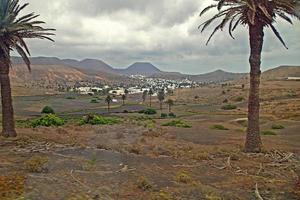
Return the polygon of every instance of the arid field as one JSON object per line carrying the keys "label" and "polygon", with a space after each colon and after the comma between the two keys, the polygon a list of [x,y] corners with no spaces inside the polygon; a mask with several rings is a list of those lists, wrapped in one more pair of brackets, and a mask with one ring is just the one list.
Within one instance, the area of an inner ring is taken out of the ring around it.
{"label": "arid field", "polygon": [[[298,81],[263,81],[261,92],[261,133],[265,152],[258,154],[247,154],[243,152],[247,122],[247,99],[248,89],[247,80],[219,85],[211,85],[200,88],[176,90],[170,97],[175,103],[170,110],[177,116],[163,117],[160,113],[168,113],[168,107],[165,103],[161,112],[156,97],[153,97],[153,106],[158,114],[148,115],[138,112],[148,107],[149,99],[143,104],[139,95],[130,95],[123,107],[121,102],[112,104],[111,114],[107,113],[104,97],[98,97],[98,103],[90,103],[93,97],[76,95],[69,98],[70,94],[27,96],[15,96],[14,101],[17,124],[18,137],[14,139],[0,138],[0,199],[45,200],[85,200],[89,199],[114,200],[134,200],[138,199],[161,200],[228,200],[261,199],[294,200],[300,199],[300,89]],[[65,122],[64,126],[54,127],[33,127],[31,121],[41,116],[41,109],[46,105],[51,106]],[[104,125],[81,124],[82,118],[90,113],[96,113],[110,119],[111,123]]]}

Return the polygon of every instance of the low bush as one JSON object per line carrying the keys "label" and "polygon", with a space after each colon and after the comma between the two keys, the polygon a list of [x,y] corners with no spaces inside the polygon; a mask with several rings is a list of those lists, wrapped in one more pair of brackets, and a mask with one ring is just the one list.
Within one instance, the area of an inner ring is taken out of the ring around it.
{"label": "low bush", "polygon": [[218,124],[217,124],[212,126],[209,128],[216,130],[230,130],[222,125]]}
{"label": "low bush", "polygon": [[25,169],[29,171],[29,172],[36,173],[46,172],[48,171],[47,167],[48,159],[47,157],[38,156],[34,156],[28,160],[24,163],[25,167]]}
{"label": "low bush", "polygon": [[80,125],[90,124],[91,125],[111,125],[119,123],[121,121],[117,118],[113,117],[105,117],[98,115],[97,115],[92,114],[88,115],[84,117],[80,121]]}
{"label": "low bush", "polygon": [[169,117],[174,118],[176,118],[176,115],[173,113],[169,113]]}
{"label": "low bush", "polygon": [[143,176],[139,178],[137,182],[137,184],[138,188],[144,191],[151,190],[153,186],[152,185],[148,179],[145,177]]}
{"label": "low bush", "polygon": [[274,129],[284,129],[285,127],[283,125],[279,124],[273,124],[271,128]]}
{"label": "low bush", "polygon": [[161,113],[161,118],[167,118],[168,116],[169,115],[165,113]]}
{"label": "low bush", "polygon": [[234,99],[236,102],[240,102],[245,100],[245,98],[241,96],[239,96]]}
{"label": "low bush", "polygon": [[66,99],[71,100],[76,99],[76,98],[72,96],[68,96],[67,98],[66,96]]}
{"label": "low bush", "polygon": [[44,126],[48,127],[53,126],[61,126],[65,124],[65,123],[64,119],[63,119],[59,117],[54,114],[50,114],[43,116],[37,119],[31,121],[31,126],[33,127]]}
{"label": "low bush", "polygon": [[223,108],[221,109],[226,110],[232,110],[237,109],[237,106],[236,105],[228,104],[221,107]]}
{"label": "low bush", "polygon": [[268,130],[264,131],[263,132],[262,130],[261,135],[277,135],[275,132]]}
{"label": "low bush", "polygon": [[177,173],[175,178],[177,182],[182,183],[188,184],[188,183],[192,182],[192,179],[189,174],[185,171],[181,171]]}
{"label": "low bush", "polygon": [[228,103],[229,102],[228,99],[224,99],[223,102],[224,103]]}
{"label": "low bush", "polygon": [[145,110],[144,111],[143,113],[147,115],[153,115],[157,114],[157,111],[155,109],[149,108]]}
{"label": "low bush", "polygon": [[55,113],[53,109],[54,108],[49,107],[51,106],[46,106],[42,109],[41,113],[46,114],[55,114]]}
{"label": "low bush", "polygon": [[100,102],[96,99],[91,99],[90,103],[98,103]]}
{"label": "low bush", "polygon": [[191,128],[192,126],[180,120],[175,120],[162,124],[162,126],[168,126],[182,128]]}

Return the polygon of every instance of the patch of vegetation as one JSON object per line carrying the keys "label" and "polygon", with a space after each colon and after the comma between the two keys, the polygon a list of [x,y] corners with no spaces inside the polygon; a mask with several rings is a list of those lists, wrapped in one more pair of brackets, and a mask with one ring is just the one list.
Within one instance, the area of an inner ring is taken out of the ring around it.
{"label": "patch of vegetation", "polygon": [[146,177],[143,176],[139,178],[137,182],[137,187],[142,190],[144,191],[151,190],[153,187],[151,183],[150,182]]}
{"label": "patch of vegetation", "polygon": [[284,129],[285,127],[283,125],[279,124],[273,124],[271,128],[274,129]]}
{"label": "patch of vegetation", "polygon": [[169,115],[165,113],[161,113],[161,118],[167,118],[168,116]]}
{"label": "patch of vegetation", "polygon": [[71,100],[73,100],[77,98],[73,96],[72,96],[67,96],[66,99]]}
{"label": "patch of vegetation", "polygon": [[41,117],[37,119],[31,121],[31,127],[35,127],[33,128],[40,126],[50,127],[51,126],[61,126],[65,124],[65,123],[64,119],[63,119],[59,117],[54,114],[48,114],[46,115]]}
{"label": "patch of vegetation", "polygon": [[100,102],[96,99],[91,99],[90,103],[98,103]]}
{"label": "patch of vegetation", "polygon": [[130,153],[138,155],[142,154],[141,153],[141,148],[140,147],[136,145],[132,145],[132,146],[127,147],[127,151]]}
{"label": "patch of vegetation", "polygon": [[84,162],[82,165],[83,170],[88,171],[90,171],[94,169],[96,165],[97,160],[96,156],[93,156],[92,158]]}
{"label": "patch of vegetation", "polygon": [[275,132],[268,130],[264,131],[261,131],[261,135],[277,135]]}
{"label": "patch of vegetation", "polygon": [[225,110],[232,110],[237,109],[237,106],[232,104],[229,104],[222,106],[222,109]]}
{"label": "patch of vegetation", "polygon": [[181,171],[177,173],[175,179],[176,181],[180,183],[184,183],[187,184],[192,182],[192,179],[189,174],[185,171]]}
{"label": "patch of vegetation", "polygon": [[229,102],[228,99],[224,99],[223,102],[224,103],[228,103]]}
{"label": "patch of vegetation", "polygon": [[38,173],[47,172],[48,170],[47,166],[48,162],[48,158],[43,156],[34,156],[32,157],[24,163],[25,167],[26,170],[32,173]]}
{"label": "patch of vegetation", "polygon": [[297,93],[295,91],[291,90],[289,91],[288,92],[287,97],[292,98],[293,98],[297,97]]}
{"label": "patch of vegetation", "polygon": [[212,126],[209,128],[216,130],[230,130],[222,125],[218,124],[217,124]]}
{"label": "patch of vegetation", "polygon": [[80,125],[90,124],[91,125],[113,125],[121,122],[120,121],[118,118],[114,117],[105,117],[98,115],[92,114],[90,114],[84,117],[80,121]]}
{"label": "patch of vegetation", "polygon": [[176,118],[176,114],[175,114],[171,112],[170,114],[169,112],[169,117],[174,118]]}
{"label": "patch of vegetation", "polygon": [[151,200],[172,200],[174,199],[171,194],[165,191],[161,190],[161,191],[152,195]]}
{"label": "patch of vegetation", "polygon": [[210,194],[206,194],[205,197],[206,200],[223,200],[223,198],[215,194],[211,193]]}
{"label": "patch of vegetation", "polygon": [[143,114],[149,115],[153,115],[157,114],[157,111],[155,109],[149,108],[148,109],[139,111],[138,113]]}
{"label": "patch of vegetation", "polygon": [[205,152],[197,152],[193,154],[192,155],[192,159],[200,161],[205,160],[209,160],[210,158],[210,157],[209,153]]}
{"label": "patch of vegetation", "polygon": [[23,194],[24,196],[25,188],[25,183],[26,179],[25,175],[21,174],[13,174],[9,175],[4,175],[6,176],[0,175],[0,199],[3,200],[22,199]]}
{"label": "patch of vegetation", "polygon": [[241,102],[245,100],[245,98],[241,96],[239,96],[234,99],[236,102]]}
{"label": "patch of vegetation", "polygon": [[192,126],[188,124],[187,123],[182,121],[183,120],[175,120],[162,124],[162,126],[168,126],[182,128],[191,128]]}
{"label": "patch of vegetation", "polygon": [[45,106],[42,110],[41,113],[44,114],[55,114],[54,109],[53,108],[49,106]]}

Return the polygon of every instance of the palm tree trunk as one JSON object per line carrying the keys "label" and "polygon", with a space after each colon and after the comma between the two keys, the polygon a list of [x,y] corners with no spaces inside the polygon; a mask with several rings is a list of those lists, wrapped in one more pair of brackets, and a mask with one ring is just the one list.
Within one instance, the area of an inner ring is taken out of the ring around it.
{"label": "palm tree trunk", "polygon": [[110,104],[108,102],[108,113],[110,113]]}
{"label": "palm tree trunk", "polygon": [[6,58],[5,57],[3,52],[0,52],[0,76],[1,92],[2,112],[2,135],[5,137],[15,137],[17,136],[15,128],[14,113],[12,101],[11,88],[9,74],[9,68],[10,60]]}
{"label": "palm tree trunk", "polygon": [[171,105],[169,103],[169,113],[171,113]]}
{"label": "palm tree trunk", "polygon": [[263,40],[264,36],[263,27],[260,23],[255,24],[254,26],[250,25],[249,28],[250,44],[251,52],[249,60],[251,68],[250,77],[250,89],[249,93],[248,112],[248,126],[245,147],[245,151],[248,152],[254,152],[252,153],[260,152],[262,147],[262,143],[260,135],[259,118],[260,105],[259,92],[260,80],[261,72],[260,68],[261,62],[261,55],[263,44]]}
{"label": "palm tree trunk", "polygon": [[152,101],[151,96],[150,94],[150,96],[150,107],[152,107],[151,99]]}
{"label": "palm tree trunk", "polygon": [[162,102],[160,100],[160,109],[162,112]]}

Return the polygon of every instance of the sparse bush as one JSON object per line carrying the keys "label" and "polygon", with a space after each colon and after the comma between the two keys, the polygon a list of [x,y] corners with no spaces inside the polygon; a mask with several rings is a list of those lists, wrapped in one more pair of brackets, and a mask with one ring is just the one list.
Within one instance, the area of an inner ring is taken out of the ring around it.
{"label": "sparse bush", "polygon": [[176,118],[176,115],[175,114],[171,112],[170,114],[169,112],[169,117],[174,118]]}
{"label": "sparse bush", "polygon": [[262,130],[261,135],[277,135],[275,132],[268,130],[264,131],[263,132]]}
{"label": "sparse bush", "polygon": [[123,110],[123,113],[129,113],[129,111],[127,110]]}
{"label": "sparse bush", "polygon": [[113,125],[118,123],[121,121],[117,118],[113,117],[105,117],[98,115],[90,114],[86,116],[81,119],[80,124],[81,125],[89,124],[92,125]]}
{"label": "sparse bush", "polygon": [[241,96],[239,96],[234,99],[236,102],[240,102],[245,100],[245,98]]}
{"label": "sparse bush", "polygon": [[169,126],[183,128],[191,128],[192,126],[180,120],[175,120],[162,124],[162,126]]}
{"label": "sparse bush", "polygon": [[237,106],[236,105],[228,104],[221,107],[223,108],[221,109],[226,110],[232,110],[237,109]]}
{"label": "sparse bush", "polygon": [[49,107],[51,106],[46,106],[42,109],[41,113],[46,114],[55,114],[55,113],[53,109],[54,108]]}
{"label": "sparse bush", "polygon": [[175,178],[177,182],[182,183],[188,184],[188,183],[192,182],[192,179],[189,174],[185,171],[181,171],[177,173]]}
{"label": "sparse bush", "polygon": [[137,182],[137,184],[138,188],[144,191],[146,191],[152,189],[153,186],[152,185],[148,179],[145,177],[143,176],[139,178]]}
{"label": "sparse bush", "polygon": [[217,124],[212,126],[209,128],[216,130],[230,130],[222,125],[218,124]]}
{"label": "sparse bush", "polygon": [[170,193],[163,191],[161,191],[152,195],[151,200],[172,200],[174,199],[171,194],[168,194]]}
{"label": "sparse bush", "polygon": [[73,96],[70,96],[66,97],[66,99],[70,100],[77,99]]}
{"label": "sparse bush", "polygon": [[224,99],[223,102],[224,103],[228,103],[229,102],[228,99]]}
{"label": "sparse bush", "polygon": [[195,99],[199,99],[199,96],[197,95],[193,98]]}
{"label": "sparse bush", "polygon": [[91,99],[90,103],[98,103],[100,102],[96,99]]}
{"label": "sparse bush", "polygon": [[38,156],[34,156],[28,160],[24,163],[25,167],[25,169],[29,171],[30,172],[34,173],[38,173],[47,172],[48,169],[47,168],[48,158],[46,157]]}
{"label": "sparse bush", "polygon": [[157,113],[155,109],[149,108],[145,110],[144,111],[143,113],[147,115],[155,115]]}
{"label": "sparse bush", "polygon": [[168,116],[169,115],[165,113],[161,113],[161,118],[167,118]]}
{"label": "sparse bush", "polygon": [[223,90],[222,93],[224,95],[227,93]]}
{"label": "sparse bush", "polygon": [[274,129],[284,129],[285,127],[283,125],[279,124],[273,124],[271,128]]}
{"label": "sparse bush", "polygon": [[61,126],[65,124],[65,121],[61,118],[53,114],[49,114],[44,116],[43,116],[37,119],[31,121],[31,126],[35,128],[35,127],[42,126],[50,127],[51,126]]}

